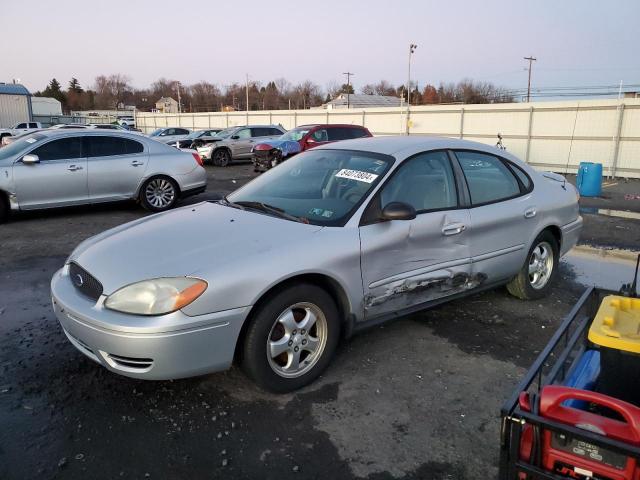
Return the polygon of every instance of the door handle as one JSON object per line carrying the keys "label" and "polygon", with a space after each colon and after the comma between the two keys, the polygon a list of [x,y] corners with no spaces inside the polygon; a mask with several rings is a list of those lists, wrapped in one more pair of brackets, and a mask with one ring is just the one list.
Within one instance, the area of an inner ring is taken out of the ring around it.
{"label": "door handle", "polygon": [[144,162],[140,161],[133,161],[132,160],[131,165],[135,167],[140,166],[144,164]]}
{"label": "door handle", "polygon": [[443,227],[442,230],[443,235],[448,236],[459,234],[465,231],[466,227],[464,224],[458,223],[453,223],[455,224],[450,224]]}
{"label": "door handle", "polygon": [[525,209],[524,216],[526,218],[531,218],[535,217],[537,213],[536,209],[532,207],[526,210]]}
{"label": "door handle", "polygon": [[69,171],[73,171],[82,170],[83,168],[82,166],[70,165],[68,168]]}

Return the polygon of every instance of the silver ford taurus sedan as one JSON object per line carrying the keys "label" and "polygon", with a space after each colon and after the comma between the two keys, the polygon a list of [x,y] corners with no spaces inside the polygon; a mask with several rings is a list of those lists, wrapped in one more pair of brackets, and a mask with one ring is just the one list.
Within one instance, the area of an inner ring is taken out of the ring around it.
{"label": "silver ford taurus sedan", "polygon": [[575,245],[582,226],[576,190],[559,175],[537,172],[508,153],[486,145],[461,140],[417,137],[386,137],[345,141],[305,152],[271,170],[220,201],[204,203],[152,216],[109,230],[80,244],[51,281],[54,309],[67,337],[82,353],[114,372],[142,379],[171,379],[227,369],[235,358],[261,387],[278,392],[290,391],[311,382],[327,367],[340,339],[366,327],[478,291],[506,284],[509,292],[522,299],[537,299],[550,291],[560,257]]}
{"label": "silver ford taurus sedan", "polygon": [[6,218],[9,210],[26,210],[131,199],[138,200],[147,209],[157,212],[172,208],[179,198],[202,192],[206,187],[207,176],[198,154],[184,152],[142,136],[124,132],[103,131],[95,129],[69,130],[41,131],[24,136],[0,150],[0,221]]}

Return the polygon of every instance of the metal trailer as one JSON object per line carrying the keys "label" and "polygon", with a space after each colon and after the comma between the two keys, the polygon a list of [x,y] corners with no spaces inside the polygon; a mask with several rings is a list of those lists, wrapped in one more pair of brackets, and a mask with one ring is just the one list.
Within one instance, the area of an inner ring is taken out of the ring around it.
{"label": "metal trailer", "polygon": [[[562,385],[572,374],[579,360],[589,345],[587,336],[590,325],[602,301],[605,296],[620,293],[591,287],[586,290],[564,320],[509,399],[504,404],[501,411],[501,422],[499,476],[499,480],[546,479],[550,480],[581,479],[638,478],[637,469],[631,477],[624,476],[604,477],[577,469],[568,473],[551,472],[542,468],[542,437],[545,432],[557,433],[588,446],[608,455],[620,455],[640,463],[640,443],[634,444],[617,440],[604,435],[546,418],[539,414],[538,399],[544,387],[554,385]],[[520,449],[525,428],[532,429],[533,443],[538,442],[538,448],[532,447],[531,454],[528,460],[521,458]],[[522,392],[527,392],[532,401],[530,411],[520,407],[520,397]],[[635,280],[631,292],[635,292]]]}
{"label": "metal trailer", "polygon": [[0,82],[0,128],[11,128],[19,122],[27,122],[32,121],[32,111],[31,96],[29,92],[23,85],[17,84],[8,84]]}

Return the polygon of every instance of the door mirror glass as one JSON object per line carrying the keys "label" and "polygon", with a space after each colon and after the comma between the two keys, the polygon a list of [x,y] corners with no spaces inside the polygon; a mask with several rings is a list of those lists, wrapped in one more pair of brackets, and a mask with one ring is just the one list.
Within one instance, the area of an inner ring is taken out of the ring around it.
{"label": "door mirror glass", "polygon": [[40,161],[38,156],[34,154],[27,154],[22,158],[22,162],[29,165],[39,163]]}
{"label": "door mirror glass", "polygon": [[381,217],[385,220],[411,220],[416,218],[416,210],[410,205],[406,203],[402,202],[392,202],[387,204],[382,211]]}

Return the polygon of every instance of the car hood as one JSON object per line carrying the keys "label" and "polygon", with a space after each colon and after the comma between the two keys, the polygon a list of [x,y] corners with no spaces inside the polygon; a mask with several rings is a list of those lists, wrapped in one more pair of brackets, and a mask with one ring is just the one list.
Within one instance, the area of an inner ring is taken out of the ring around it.
{"label": "car hood", "polygon": [[287,243],[304,241],[303,237],[319,231],[322,227],[287,220],[259,213],[232,208],[215,203],[206,202],[151,216],[111,229],[87,240],[78,246],[69,259],[83,267],[103,284],[104,294],[109,294],[126,285],[143,280],[162,277],[191,275],[196,272],[215,271],[215,267],[244,260],[251,255],[262,256],[266,253],[281,253],[286,256]]}
{"label": "car hood", "polygon": [[300,144],[298,141],[290,140],[283,140],[275,139],[273,140],[263,141],[259,143],[256,147],[259,145],[268,145],[274,148],[281,150],[285,154],[289,154],[298,153],[302,150]]}

